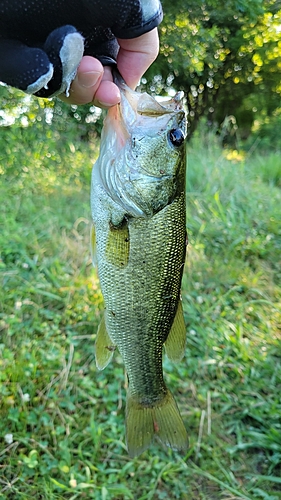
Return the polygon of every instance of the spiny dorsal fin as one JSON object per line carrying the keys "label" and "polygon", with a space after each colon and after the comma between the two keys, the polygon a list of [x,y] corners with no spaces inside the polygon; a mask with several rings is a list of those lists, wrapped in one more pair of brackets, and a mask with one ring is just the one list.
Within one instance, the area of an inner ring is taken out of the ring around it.
{"label": "spiny dorsal fin", "polygon": [[103,370],[108,364],[111,360],[116,346],[112,342],[107,331],[105,323],[105,319],[103,315],[103,317],[98,328],[97,335],[95,345],[95,353],[96,365],[99,370]]}
{"label": "spiny dorsal fin", "polygon": [[186,338],[186,327],[185,325],[181,300],[179,300],[177,311],[169,334],[167,339],[165,343],[165,347],[166,353],[169,358],[172,362],[179,362],[183,357],[185,352]]}

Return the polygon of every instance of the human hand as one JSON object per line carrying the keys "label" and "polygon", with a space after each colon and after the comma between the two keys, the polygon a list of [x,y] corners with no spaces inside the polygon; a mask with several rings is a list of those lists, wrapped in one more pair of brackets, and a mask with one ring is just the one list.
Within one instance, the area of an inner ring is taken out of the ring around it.
{"label": "human hand", "polygon": [[[76,105],[91,103],[102,108],[108,108],[120,102],[120,92],[118,88],[114,83],[110,66],[103,67],[99,60],[89,56],[84,56],[80,64],[75,78],[70,88],[69,97],[62,95],[58,96],[64,101]],[[157,28],[153,28],[155,29],[136,38],[130,39],[117,39],[120,47],[117,59],[117,65],[118,69],[128,86],[134,89],[142,76],[156,58],[159,50],[159,41]]]}

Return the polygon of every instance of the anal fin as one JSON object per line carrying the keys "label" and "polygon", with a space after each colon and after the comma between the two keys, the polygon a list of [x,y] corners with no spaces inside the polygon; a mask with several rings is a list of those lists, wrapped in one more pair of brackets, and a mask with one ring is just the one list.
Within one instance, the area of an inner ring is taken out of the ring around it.
{"label": "anal fin", "polygon": [[105,322],[105,318],[103,317],[100,324],[98,329],[97,334],[95,345],[95,353],[96,365],[99,370],[103,370],[108,364],[111,360],[113,356],[116,347],[110,338],[106,328]]}
{"label": "anal fin", "polygon": [[179,300],[177,311],[169,334],[167,339],[165,343],[165,350],[167,355],[172,362],[179,362],[183,357],[185,352],[186,338],[186,327],[185,325],[181,300]]}

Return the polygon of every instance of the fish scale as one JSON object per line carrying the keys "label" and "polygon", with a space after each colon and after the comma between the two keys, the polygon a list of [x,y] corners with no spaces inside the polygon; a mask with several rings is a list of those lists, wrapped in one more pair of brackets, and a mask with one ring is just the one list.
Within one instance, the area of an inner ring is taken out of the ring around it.
{"label": "fish scale", "polygon": [[[178,199],[150,220],[134,219],[128,222],[131,248],[130,261],[124,270],[120,270],[105,260],[100,264],[99,273],[104,299],[107,309],[106,325],[112,340],[118,347],[125,363],[130,382],[131,392],[141,385],[139,380],[140,374],[151,379],[150,390],[153,383],[157,392],[158,376],[151,370],[135,370],[135,360],[137,356],[139,365],[145,364],[140,362],[136,352],[140,348],[145,359],[150,359],[150,351],[154,352],[156,345],[162,354],[162,347],[169,333],[178,302],[183,263],[185,239],[185,224],[174,222],[167,226],[166,221],[172,216],[166,212],[183,212],[179,205],[183,205],[182,199]],[[108,234],[104,232],[104,240],[101,244],[101,252],[105,251]],[[134,340],[130,344],[130,333],[134,328]],[[162,364],[152,363],[156,370],[162,368]],[[175,235],[181,252],[174,246]],[[140,233],[142,237],[141,246],[139,238]],[[159,277],[162,282],[159,287]],[[111,291],[114,282],[114,292]],[[155,306],[151,307],[152,302]]]}
{"label": "fish scale", "polygon": [[[186,249],[185,192],[185,159],[184,142],[178,139],[185,135],[185,122],[181,104],[177,99],[160,104],[148,95],[134,92],[118,79],[121,95],[121,104],[108,113],[102,134],[100,156],[93,170],[91,199],[94,228],[94,243],[100,283],[105,305],[105,315],[98,331],[96,343],[96,356],[97,366],[102,369],[108,364],[116,346],[122,356],[129,381],[126,409],[126,437],[129,454],[133,457],[139,454],[149,446],[154,436],[158,437],[162,443],[178,451],[186,451],[188,444],[187,434],[174,399],[164,381],[162,365],[163,345],[170,359],[177,361],[183,356],[185,344],[185,329],[180,297],[180,289]],[[179,131],[173,135],[178,141],[176,148],[171,141],[170,131]],[[124,180],[122,185],[115,183],[115,176]],[[138,113],[138,103],[141,99],[142,109]],[[118,186],[119,193],[113,192],[114,185]],[[125,129],[125,138],[121,135]],[[124,203],[122,194],[124,188]],[[143,125],[145,120],[146,132]]]}

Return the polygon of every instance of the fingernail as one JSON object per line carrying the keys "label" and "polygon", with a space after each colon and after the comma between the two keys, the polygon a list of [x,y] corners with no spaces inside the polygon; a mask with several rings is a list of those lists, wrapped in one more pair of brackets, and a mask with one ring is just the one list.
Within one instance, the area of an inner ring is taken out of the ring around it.
{"label": "fingernail", "polygon": [[108,108],[112,107],[114,104],[102,101],[98,101],[97,105],[101,107]]}
{"label": "fingernail", "polygon": [[81,86],[87,88],[89,88],[95,85],[97,85],[96,84],[101,76],[101,73],[99,72],[88,72],[86,73],[82,73],[78,75],[78,81]]}
{"label": "fingernail", "polygon": [[[117,104],[121,101],[121,97],[120,93],[117,93],[115,97],[115,103],[103,101],[99,100],[98,103],[99,106],[107,108],[111,107]],[[113,98],[113,95],[111,95],[111,98]]]}

